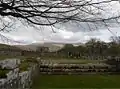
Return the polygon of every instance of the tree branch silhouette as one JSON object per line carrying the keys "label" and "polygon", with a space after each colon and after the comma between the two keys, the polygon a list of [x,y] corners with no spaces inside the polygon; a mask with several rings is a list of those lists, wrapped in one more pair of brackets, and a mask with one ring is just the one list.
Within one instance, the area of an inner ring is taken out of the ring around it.
{"label": "tree branch silhouette", "polygon": [[[11,17],[11,16],[15,18],[20,18],[32,24],[45,26],[49,26],[53,25],[57,23],[69,21],[87,22],[92,22],[92,23],[106,20],[115,19],[120,17],[120,16],[113,17],[107,18],[92,18],[97,15],[98,15],[97,11],[92,10],[94,9],[102,11],[104,10],[102,9],[98,6],[97,5],[108,3],[115,1],[116,0],[105,0],[97,2],[95,2],[92,0],[58,0],[1,0],[0,3],[0,15],[4,17]],[[83,16],[84,14],[89,16],[93,16],[90,18],[85,17]]]}

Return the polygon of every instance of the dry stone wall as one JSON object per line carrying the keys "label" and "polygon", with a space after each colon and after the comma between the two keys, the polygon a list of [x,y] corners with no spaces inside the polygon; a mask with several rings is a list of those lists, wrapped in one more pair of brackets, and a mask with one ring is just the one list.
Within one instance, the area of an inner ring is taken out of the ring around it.
{"label": "dry stone wall", "polygon": [[112,66],[105,63],[94,63],[80,64],[65,63],[60,64],[62,63],[55,63],[49,60],[50,61],[46,60],[41,60],[40,70],[40,74],[106,74],[104,73],[108,74],[117,73],[118,75],[119,71],[117,71],[115,66],[113,64]]}
{"label": "dry stone wall", "polygon": [[[32,83],[33,77],[37,75],[39,71],[39,67],[38,66],[40,65],[35,64],[37,65],[34,65],[27,70],[29,71],[19,72],[19,68],[15,65],[15,62],[11,62],[11,61],[16,61],[16,58],[15,60],[11,59],[13,60],[8,61],[8,59],[6,63],[4,62],[6,61],[2,62],[1,61],[1,65],[4,65],[4,68],[5,67],[10,67],[8,68],[13,68],[11,71],[9,71],[8,75],[7,73],[7,78],[0,79],[0,89],[25,89],[25,88],[29,89],[31,87]],[[21,62],[17,60],[16,64],[20,63]],[[9,64],[9,66],[8,65],[7,63],[10,63],[11,63],[11,65]],[[7,65],[5,66],[5,64]],[[13,66],[14,64],[14,67]]]}

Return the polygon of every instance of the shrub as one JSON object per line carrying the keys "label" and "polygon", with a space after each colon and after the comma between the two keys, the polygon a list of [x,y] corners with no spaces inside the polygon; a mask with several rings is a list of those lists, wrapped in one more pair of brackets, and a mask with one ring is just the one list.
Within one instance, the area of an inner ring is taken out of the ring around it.
{"label": "shrub", "polygon": [[19,65],[20,71],[27,71],[29,69],[27,68],[31,66],[28,64],[30,63],[24,62]]}
{"label": "shrub", "polygon": [[9,72],[6,70],[0,70],[0,78],[7,78],[7,75],[5,75]]}

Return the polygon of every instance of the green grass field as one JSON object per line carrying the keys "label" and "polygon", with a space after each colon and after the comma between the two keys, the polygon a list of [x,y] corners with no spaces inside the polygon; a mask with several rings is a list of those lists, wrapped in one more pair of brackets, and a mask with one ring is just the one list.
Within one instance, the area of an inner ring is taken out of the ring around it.
{"label": "green grass field", "polygon": [[[71,59],[50,59],[51,62],[56,63],[65,63],[70,64],[68,63],[72,64],[70,63],[77,64],[83,64],[92,63],[96,63],[103,62],[103,60],[90,60],[78,59],[77,60]],[[47,60],[47,59],[46,58],[46,60]]]}
{"label": "green grass field", "polygon": [[37,77],[33,83],[33,85],[32,89],[55,89],[70,88],[72,89],[77,88],[95,88],[93,89],[98,88],[96,89],[100,88],[99,89],[109,88],[107,89],[112,88],[112,89],[116,88],[120,89],[120,75],[39,75],[41,76]]}

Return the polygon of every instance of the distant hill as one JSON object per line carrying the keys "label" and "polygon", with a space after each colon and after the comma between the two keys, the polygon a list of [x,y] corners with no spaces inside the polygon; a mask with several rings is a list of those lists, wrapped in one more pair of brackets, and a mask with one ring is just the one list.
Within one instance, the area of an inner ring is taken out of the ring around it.
{"label": "distant hill", "polygon": [[[50,52],[58,51],[59,50],[63,48],[65,44],[72,44],[70,43],[65,43],[51,42],[46,42],[42,43],[36,42],[38,43],[34,43],[27,45],[14,45],[17,47],[23,50],[25,50],[32,51],[30,50],[35,51],[37,50],[37,47],[49,47]],[[73,43],[74,46],[78,46],[82,44],[81,43]]]}
{"label": "distant hill", "polygon": [[0,44],[0,49],[14,49],[12,50],[16,49],[14,50],[18,49],[16,50],[21,50],[21,49],[12,45],[2,44]]}
{"label": "distant hill", "polygon": [[49,49],[51,52],[56,51],[60,49],[64,46],[64,44],[60,44],[48,43],[31,43],[33,44],[25,45],[14,45],[17,47],[23,50],[26,50],[31,51],[29,50],[36,51],[37,49],[37,47],[49,47]]}

